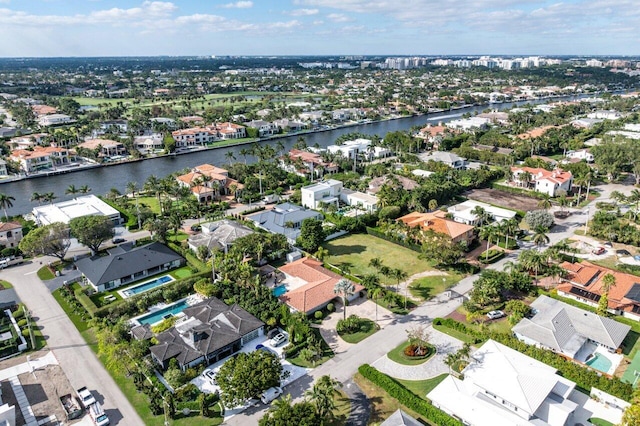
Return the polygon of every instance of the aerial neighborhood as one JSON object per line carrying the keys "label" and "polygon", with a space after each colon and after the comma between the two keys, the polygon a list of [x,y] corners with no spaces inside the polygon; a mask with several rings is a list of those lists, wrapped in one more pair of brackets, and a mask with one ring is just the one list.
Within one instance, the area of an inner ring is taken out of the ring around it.
{"label": "aerial neighborhood", "polygon": [[476,56],[471,57],[262,57],[167,59],[87,58],[88,63],[46,61],[0,64],[0,369],[2,378],[0,424],[72,424],[82,417],[95,424],[150,425],[357,425],[640,425],[640,232],[640,98],[637,61],[616,59]]}

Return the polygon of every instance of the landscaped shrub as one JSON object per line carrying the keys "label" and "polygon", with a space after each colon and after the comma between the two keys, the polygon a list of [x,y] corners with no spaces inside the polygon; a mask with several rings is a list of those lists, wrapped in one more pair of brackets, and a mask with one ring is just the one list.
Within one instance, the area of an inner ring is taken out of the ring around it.
{"label": "landscaped shrub", "polygon": [[24,309],[19,309],[15,311],[11,314],[13,315],[14,319],[19,320],[23,318],[25,314]]}
{"label": "landscaped shrub", "polygon": [[329,312],[333,312],[335,311],[335,307],[334,303],[329,303],[327,306],[327,311]]}
{"label": "landscaped shrub", "polygon": [[463,426],[463,423],[450,416],[425,400],[416,395],[394,379],[384,374],[367,364],[363,364],[358,370],[361,375],[386,391],[392,397],[396,399],[403,405],[409,408],[435,424],[442,426]]}
{"label": "landscaped shrub", "polygon": [[26,318],[25,320],[24,318],[20,320],[17,323],[17,325],[21,328],[27,325],[28,322]]}
{"label": "landscaped shrub", "polygon": [[321,320],[321,318],[322,320],[324,315],[322,311],[316,311],[314,314],[315,319]]}
{"label": "landscaped shrub", "polygon": [[491,249],[487,251],[489,252],[485,252],[480,255],[478,259],[479,262],[484,264],[488,264],[493,263],[498,260],[505,256],[505,252],[504,251],[496,249]]}

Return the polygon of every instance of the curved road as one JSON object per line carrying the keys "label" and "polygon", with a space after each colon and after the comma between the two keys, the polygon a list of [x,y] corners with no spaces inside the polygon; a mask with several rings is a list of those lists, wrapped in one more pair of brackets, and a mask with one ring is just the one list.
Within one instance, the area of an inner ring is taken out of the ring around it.
{"label": "curved road", "polygon": [[48,348],[53,352],[74,389],[86,386],[93,392],[96,398],[103,406],[110,420],[112,425],[123,425],[132,426],[144,424],[133,407],[92,351],[65,313],[55,300],[49,290],[38,277],[36,273],[46,262],[52,262],[57,259],[45,257],[23,265],[9,268],[2,271],[2,278],[12,283],[17,294],[31,312],[47,341]]}

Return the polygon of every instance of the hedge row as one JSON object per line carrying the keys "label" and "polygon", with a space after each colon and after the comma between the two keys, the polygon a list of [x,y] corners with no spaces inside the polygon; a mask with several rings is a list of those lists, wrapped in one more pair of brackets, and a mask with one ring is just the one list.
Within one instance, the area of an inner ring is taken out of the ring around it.
{"label": "hedge row", "polygon": [[205,271],[209,270],[206,264],[196,257],[193,253],[190,248],[184,248],[178,243],[171,241],[167,242],[167,244],[170,248],[183,256],[187,260],[188,264],[194,266],[201,271]]}
{"label": "hedge row", "polygon": [[439,426],[463,426],[463,423],[457,420],[438,408],[416,395],[394,379],[380,372],[368,364],[360,365],[358,370],[361,375],[386,391],[392,397],[396,399],[403,405],[409,408]]}
{"label": "hedge row", "polygon": [[491,264],[504,257],[505,253],[504,251],[495,249],[490,249],[487,253],[483,253],[478,257],[478,261],[483,264]]}
{"label": "hedge row", "polygon": [[508,334],[491,332],[487,333],[474,332],[463,324],[451,319],[437,318],[432,322],[436,325],[443,325],[474,337],[483,337],[487,339],[492,339],[532,358],[556,368],[561,376],[576,383],[577,386],[588,391],[594,387],[626,401],[631,399],[633,392],[633,385],[625,383],[616,377],[609,378],[602,374],[583,366],[552,351],[527,344]]}
{"label": "hedge row", "polygon": [[86,293],[90,288],[78,288],[74,293],[75,297],[82,306],[89,314],[91,317],[95,317],[98,310],[99,309]]}
{"label": "hedge row", "polygon": [[409,243],[400,239],[390,237],[379,231],[374,228],[366,227],[367,234],[374,236],[404,247],[419,253],[422,253],[422,249],[419,245]]}

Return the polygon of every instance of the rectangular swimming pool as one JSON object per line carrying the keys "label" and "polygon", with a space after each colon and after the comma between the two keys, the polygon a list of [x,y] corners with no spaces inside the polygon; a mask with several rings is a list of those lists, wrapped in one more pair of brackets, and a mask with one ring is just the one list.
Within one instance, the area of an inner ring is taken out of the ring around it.
{"label": "rectangular swimming pool", "polygon": [[127,298],[148,291],[154,288],[175,280],[174,278],[169,275],[164,275],[153,280],[147,281],[121,291],[122,297]]}
{"label": "rectangular swimming pool", "polygon": [[141,324],[147,324],[152,325],[163,320],[164,319],[176,315],[182,311],[189,306],[186,300],[182,300],[159,310],[142,316],[137,318],[137,321]]}

